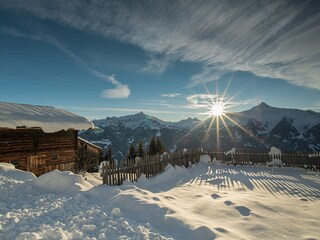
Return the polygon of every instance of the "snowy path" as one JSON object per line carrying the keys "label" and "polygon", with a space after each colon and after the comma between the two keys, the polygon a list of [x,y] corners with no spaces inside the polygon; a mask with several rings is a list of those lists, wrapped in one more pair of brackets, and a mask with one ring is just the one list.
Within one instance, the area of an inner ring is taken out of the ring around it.
{"label": "snowy path", "polygon": [[[148,180],[142,177],[136,184],[129,184],[117,187],[98,186],[80,190],[75,192],[70,190],[71,194],[54,194],[34,186],[32,176],[20,177],[21,181],[13,179],[21,175],[15,173],[11,179],[6,172],[0,172],[0,239],[13,239],[19,236],[21,240],[28,236],[32,239],[107,239],[242,239],[320,239],[320,172],[307,172],[301,169],[283,168],[227,166],[216,162],[208,164],[201,164],[190,169],[168,167],[166,172],[152,180]],[[98,183],[89,176],[88,182]]]}

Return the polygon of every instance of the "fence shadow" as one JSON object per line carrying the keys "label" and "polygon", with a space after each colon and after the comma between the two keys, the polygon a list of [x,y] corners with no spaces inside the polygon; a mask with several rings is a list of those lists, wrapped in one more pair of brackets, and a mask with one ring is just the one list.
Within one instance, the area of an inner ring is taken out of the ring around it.
{"label": "fence shadow", "polygon": [[[193,178],[185,179],[185,182],[203,185],[211,185],[215,186],[219,189],[224,190],[229,189],[242,191],[253,190],[264,190],[273,195],[281,195],[290,196],[304,200],[310,200],[312,201],[320,199],[320,182],[305,177],[306,171],[302,169],[274,168],[268,167],[258,167],[260,168],[249,166],[228,166],[224,164],[213,164],[208,165],[207,172]],[[310,173],[316,177],[318,173],[316,172],[309,172],[308,177]]]}
{"label": "fence shadow", "polygon": [[[280,168],[276,167],[267,167],[270,160],[268,153],[237,153],[232,156],[227,156],[222,152],[204,152],[213,159],[219,159],[221,163],[204,164],[194,172],[192,168],[187,174],[182,176],[164,184],[160,183],[154,184],[152,191],[166,191],[181,184],[194,184],[205,185],[209,184],[215,186],[219,189],[234,189],[240,191],[244,191],[249,190],[253,191],[259,189],[267,191],[274,195],[285,195],[308,200],[320,199],[320,181],[314,172],[310,174],[306,175],[304,170],[295,167],[301,167],[316,170],[320,169],[320,161],[319,156],[311,158],[306,154],[283,154],[282,159],[284,167]],[[199,162],[200,156],[205,153],[199,150],[194,150],[187,152],[180,152],[169,154],[162,156],[158,155],[152,156],[148,156],[137,161],[123,161],[117,166],[113,164],[103,166],[102,173],[103,183],[112,186],[121,185],[126,179],[132,182],[137,180],[143,173],[147,179],[151,179],[164,171],[168,164],[187,167]]]}

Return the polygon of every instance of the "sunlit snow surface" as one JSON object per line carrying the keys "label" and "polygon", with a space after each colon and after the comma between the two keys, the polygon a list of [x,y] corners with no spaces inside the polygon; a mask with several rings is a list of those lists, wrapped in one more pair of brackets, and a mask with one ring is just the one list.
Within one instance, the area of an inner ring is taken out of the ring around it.
{"label": "sunlit snow surface", "polygon": [[[215,162],[207,164],[200,164],[189,169],[168,166],[163,174],[151,180],[141,177],[137,183],[126,182],[122,187],[100,186],[98,174],[88,174],[84,179],[61,172],[50,173],[43,178],[50,182],[47,189],[37,186],[34,175],[0,165],[0,239],[41,239],[83,239],[87,238],[106,239],[239,239],[320,239],[320,173],[291,168],[252,167],[229,166]],[[64,188],[59,189],[52,181],[54,177],[60,178],[59,185],[66,184],[71,190],[67,195]]]}

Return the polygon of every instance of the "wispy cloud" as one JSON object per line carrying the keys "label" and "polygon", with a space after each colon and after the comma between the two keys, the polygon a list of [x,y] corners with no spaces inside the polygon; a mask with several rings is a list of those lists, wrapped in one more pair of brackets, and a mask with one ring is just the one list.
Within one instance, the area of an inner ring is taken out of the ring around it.
{"label": "wispy cloud", "polygon": [[206,83],[212,81],[218,80],[225,72],[226,71],[218,70],[216,67],[204,66],[201,72],[192,76],[191,79],[191,84],[188,85],[191,87],[201,83]]}
{"label": "wispy cloud", "polygon": [[43,33],[31,34],[33,33],[26,33],[13,28],[10,28],[2,26],[0,28],[0,32],[14,37],[21,37],[26,38],[37,41],[43,41],[48,43],[52,45],[68,56],[78,67],[89,73],[94,76],[104,80],[114,85],[114,89],[106,89],[101,93],[101,97],[106,98],[128,98],[130,94],[130,90],[128,86],[121,83],[120,81],[116,80],[115,75],[107,75],[101,72],[96,70],[89,65],[74,53],[68,49],[65,45],[56,38],[50,35]]}
{"label": "wispy cloud", "polygon": [[25,37],[33,40],[37,40],[38,41],[43,40],[41,36],[39,35],[30,34],[24,33],[13,28],[5,27],[6,26],[1,26],[0,28],[0,32],[4,34],[9,35],[15,37]]}
{"label": "wispy cloud", "polygon": [[99,77],[107,81],[112,83],[115,87],[112,89],[107,89],[102,92],[101,95],[104,98],[111,98],[115,99],[120,98],[128,98],[130,95],[130,89],[127,84],[126,86],[117,80],[116,79],[114,74],[109,76],[96,71],[95,70],[94,74]]}
{"label": "wispy cloud", "polygon": [[186,99],[188,102],[194,105],[206,105],[207,107],[208,102],[211,102],[219,96],[215,94],[195,94],[188,96]]}
{"label": "wispy cloud", "polygon": [[188,103],[188,105],[186,105],[190,108],[199,109],[211,109],[215,102],[223,102],[224,104],[229,106],[230,104],[230,100],[226,98],[223,98],[223,97],[216,94],[212,94],[208,93],[209,94],[195,94],[187,96],[186,99]]}
{"label": "wispy cloud", "polygon": [[128,98],[130,94],[130,90],[128,86],[126,85],[119,85],[112,89],[107,89],[102,92],[101,95],[104,98],[115,98],[113,99],[122,98]]}
{"label": "wispy cloud", "polygon": [[204,114],[203,110],[210,109],[215,102],[220,101],[223,103],[226,109],[230,109],[238,106],[242,106],[246,105],[253,106],[260,104],[262,100],[252,99],[245,99],[234,101],[233,98],[227,97],[223,97],[219,95],[215,94],[194,94],[186,96],[180,98],[178,102],[173,99],[170,99],[170,102],[165,100],[159,99],[152,99],[148,101],[140,103],[143,105],[146,105],[156,107],[165,107],[169,109],[174,109],[178,112],[184,109],[192,110],[194,114]]}
{"label": "wispy cloud", "polygon": [[139,72],[151,73],[156,74],[160,74],[164,72],[167,68],[169,65],[171,61],[170,58],[166,57],[159,57],[151,56],[146,65],[146,66],[139,70]]}
{"label": "wispy cloud", "polygon": [[190,104],[186,102],[187,103],[175,103],[171,101],[170,102],[166,101],[159,100],[153,99],[146,102],[142,102],[141,104],[143,105],[147,105],[155,107],[155,106],[159,107],[165,107],[171,109],[175,109],[175,110],[178,114],[181,110],[182,109],[199,110],[199,107]]}
{"label": "wispy cloud", "polygon": [[166,94],[163,94],[160,96],[170,98],[174,98],[181,95],[180,93],[170,93]]}
{"label": "wispy cloud", "polygon": [[[320,30],[319,26],[320,18],[319,4],[315,1],[299,1],[281,0],[259,1],[222,1],[218,0],[202,1],[181,0],[173,1],[137,1],[133,3],[125,1],[94,1],[89,4],[81,1],[70,1],[58,0],[54,1],[56,7],[52,9],[52,2],[34,0],[31,5],[28,1],[8,0],[2,0],[1,7],[24,11],[43,19],[48,19],[83,30],[93,32],[109,38],[116,38],[122,41],[137,45],[149,52],[156,54],[161,54],[169,58],[184,61],[203,63],[206,67],[201,74],[193,77],[193,81],[197,82],[203,78],[207,81],[213,80],[218,76],[213,72],[248,71],[259,76],[285,79],[291,83],[312,88],[320,89]],[[151,59],[150,66],[159,66],[159,72],[164,68]]]}

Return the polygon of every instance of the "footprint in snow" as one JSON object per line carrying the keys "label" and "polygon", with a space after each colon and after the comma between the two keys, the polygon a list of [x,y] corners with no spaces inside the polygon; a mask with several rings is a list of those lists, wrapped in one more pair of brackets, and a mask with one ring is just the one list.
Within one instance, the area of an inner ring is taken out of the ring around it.
{"label": "footprint in snow", "polygon": [[175,198],[171,196],[165,196],[163,197],[169,200],[174,200]]}
{"label": "footprint in snow", "polygon": [[230,201],[225,201],[224,204],[228,206],[232,205],[233,203]]}
{"label": "footprint in snow", "polygon": [[214,229],[221,233],[227,233],[228,231],[227,230],[223,228],[218,227]]}
{"label": "footprint in snow", "polygon": [[212,194],[211,196],[214,200],[215,199],[221,198],[220,195],[216,194]]}
{"label": "footprint in snow", "polygon": [[250,209],[244,206],[239,206],[235,207],[239,212],[242,216],[249,216],[251,211]]}
{"label": "footprint in snow", "polygon": [[155,201],[159,201],[161,200],[157,197],[156,197],[151,198]]}
{"label": "footprint in snow", "polygon": [[147,195],[148,193],[140,189],[137,189],[137,191],[144,195]]}

